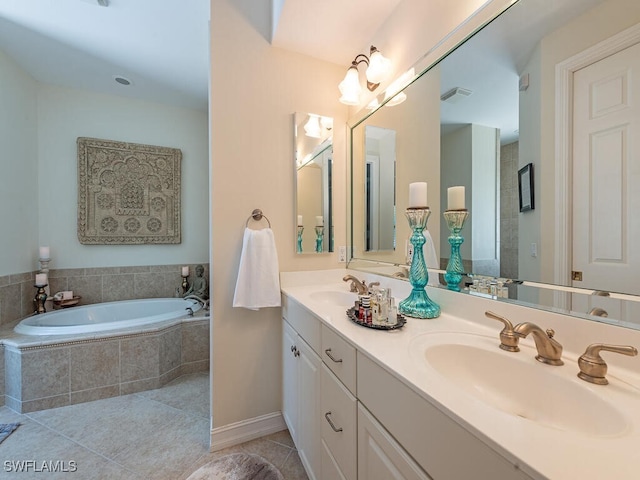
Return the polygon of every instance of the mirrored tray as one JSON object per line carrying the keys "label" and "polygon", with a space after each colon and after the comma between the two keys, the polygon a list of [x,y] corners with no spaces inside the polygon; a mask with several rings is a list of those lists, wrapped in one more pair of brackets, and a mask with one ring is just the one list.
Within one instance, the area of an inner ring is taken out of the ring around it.
{"label": "mirrored tray", "polygon": [[404,326],[406,322],[406,318],[400,314],[397,315],[397,323],[394,325],[386,325],[368,324],[359,320],[358,317],[358,310],[354,307],[352,307],[346,311],[348,318],[355,323],[362,326],[369,328],[381,330],[393,330],[398,329]]}

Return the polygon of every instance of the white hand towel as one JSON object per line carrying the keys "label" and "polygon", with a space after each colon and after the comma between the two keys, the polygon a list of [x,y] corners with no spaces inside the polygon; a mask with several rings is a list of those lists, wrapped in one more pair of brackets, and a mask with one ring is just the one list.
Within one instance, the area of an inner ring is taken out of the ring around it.
{"label": "white hand towel", "polygon": [[257,310],[263,307],[281,307],[281,298],[279,280],[279,267],[273,232],[270,228],[255,230],[245,228],[243,239],[243,245],[233,303],[233,307],[242,307],[252,310]]}

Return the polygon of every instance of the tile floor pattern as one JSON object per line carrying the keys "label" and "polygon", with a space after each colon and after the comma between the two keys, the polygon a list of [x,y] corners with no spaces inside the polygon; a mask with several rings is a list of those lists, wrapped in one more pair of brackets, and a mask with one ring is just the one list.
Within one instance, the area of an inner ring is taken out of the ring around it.
{"label": "tile floor pattern", "polygon": [[[209,453],[209,373],[197,373],[183,376],[159,389],[25,414],[18,414],[5,406],[0,408],[0,423],[21,422],[21,426],[0,445],[0,478],[5,479],[152,480],[184,480],[202,465],[229,453],[246,452],[260,455],[279,468],[286,480],[306,480],[307,478],[291,438],[286,430],[214,453]],[[57,460],[59,468],[69,469],[72,460],[78,468],[75,472],[45,473],[44,461],[53,466]],[[38,471],[31,465],[29,472],[15,472],[19,461],[34,461]]]}

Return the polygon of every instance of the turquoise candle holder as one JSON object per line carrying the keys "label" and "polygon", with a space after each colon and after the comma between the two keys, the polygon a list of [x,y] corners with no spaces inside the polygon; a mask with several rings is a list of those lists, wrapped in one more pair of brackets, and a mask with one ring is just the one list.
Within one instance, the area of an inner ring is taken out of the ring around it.
{"label": "turquoise candle holder", "polygon": [[409,272],[409,280],[413,288],[409,296],[399,303],[398,311],[402,314],[410,317],[419,318],[435,318],[439,316],[441,312],[440,306],[431,300],[424,289],[428,282],[428,272],[424,258],[423,251],[423,246],[425,242],[423,231],[426,227],[428,219],[431,213],[428,208],[408,208],[405,213],[413,233],[410,240],[414,248],[414,252]]}
{"label": "turquoise candle holder", "polygon": [[297,225],[297,253],[302,253],[303,249],[302,244],[302,237],[304,229],[303,225],[299,225],[298,227]]}
{"label": "turquoise candle holder", "polygon": [[460,245],[465,241],[460,233],[469,214],[467,210],[448,210],[443,213],[451,234],[448,238],[451,248],[450,258],[446,268],[446,272],[444,276],[448,289],[455,291],[460,291],[460,282],[465,273],[460,252]]}
{"label": "turquoise candle holder", "polygon": [[323,249],[323,245],[324,227],[322,226],[317,226],[315,227],[316,239],[316,246],[315,251],[318,253],[322,253]]}

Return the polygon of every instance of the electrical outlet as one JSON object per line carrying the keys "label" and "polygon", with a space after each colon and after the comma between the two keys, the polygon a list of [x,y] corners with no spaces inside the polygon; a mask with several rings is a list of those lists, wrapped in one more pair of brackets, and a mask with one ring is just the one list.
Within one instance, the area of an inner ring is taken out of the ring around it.
{"label": "electrical outlet", "polygon": [[338,249],[338,260],[340,263],[344,263],[346,262],[347,252],[347,247],[345,246],[339,246]]}
{"label": "electrical outlet", "polygon": [[530,248],[530,253],[531,257],[537,257],[537,243],[531,243]]}

